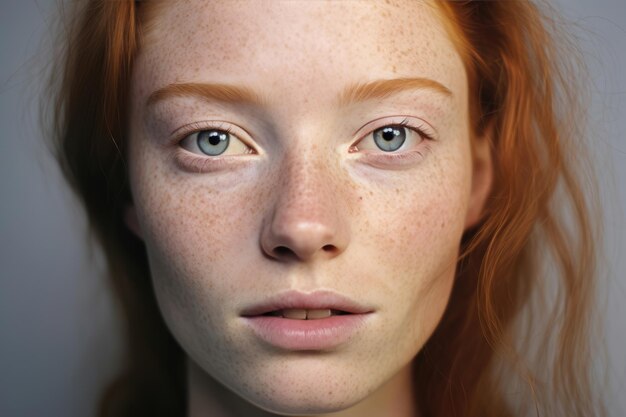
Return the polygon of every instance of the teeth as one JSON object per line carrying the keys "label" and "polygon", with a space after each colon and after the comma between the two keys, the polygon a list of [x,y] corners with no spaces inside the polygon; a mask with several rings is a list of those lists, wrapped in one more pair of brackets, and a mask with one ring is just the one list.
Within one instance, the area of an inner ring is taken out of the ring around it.
{"label": "teeth", "polygon": [[332,316],[330,309],[284,309],[277,314],[285,318],[303,320],[308,319],[320,319]]}
{"label": "teeth", "polygon": [[307,317],[307,310],[303,309],[283,309],[282,312],[282,316],[285,318],[294,319],[305,320]]}
{"label": "teeth", "polygon": [[331,310],[329,309],[319,309],[315,310],[307,310],[307,319],[318,319],[325,318],[331,316]]}

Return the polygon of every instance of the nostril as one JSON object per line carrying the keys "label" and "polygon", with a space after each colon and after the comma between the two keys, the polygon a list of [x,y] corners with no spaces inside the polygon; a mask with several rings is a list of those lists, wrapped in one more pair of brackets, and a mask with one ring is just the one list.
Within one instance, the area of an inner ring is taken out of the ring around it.
{"label": "nostril", "polygon": [[[287,246],[281,245],[275,247],[272,252],[272,256],[282,259],[299,258],[303,257],[306,258],[310,256],[302,251],[296,251]],[[331,244],[327,244],[320,248],[322,252],[329,254],[333,254],[338,251],[337,247]]]}
{"label": "nostril", "polygon": [[274,252],[276,255],[281,257],[290,255],[293,253],[292,250],[287,247],[283,246],[278,246],[274,248]]}

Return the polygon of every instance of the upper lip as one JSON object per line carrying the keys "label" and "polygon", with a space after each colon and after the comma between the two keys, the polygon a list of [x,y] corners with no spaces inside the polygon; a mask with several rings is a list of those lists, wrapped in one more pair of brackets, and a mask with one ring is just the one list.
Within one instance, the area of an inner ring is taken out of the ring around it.
{"label": "upper lip", "polygon": [[241,313],[242,316],[256,316],[283,309],[332,309],[354,314],[362,314],[371,312],[375,309],[371,307],[357,302],[343,295],[330,291],[324,290],[320,290],[308,293],[291,290],[277,294],[249,307],[245,308]]}

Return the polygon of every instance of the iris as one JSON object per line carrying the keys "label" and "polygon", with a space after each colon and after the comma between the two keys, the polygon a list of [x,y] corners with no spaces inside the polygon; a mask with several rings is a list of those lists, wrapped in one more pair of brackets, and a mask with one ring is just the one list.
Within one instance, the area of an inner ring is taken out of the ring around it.
{"label": "iris", "polygon": [[230,139],[230,134],[224,131],[215,129],[213,130],[207,130],[198,132],[197,139],[197,144],[200,150],[207,155],[216,156],[225,152],[229,145]]}
{"label": "iris", "polygon": [[395,151],[401,148],[406,139],[406,128],[401,126],[388,126],[378,129],[373,132],[373,138],[378,148],[384,151],[391,152]]}

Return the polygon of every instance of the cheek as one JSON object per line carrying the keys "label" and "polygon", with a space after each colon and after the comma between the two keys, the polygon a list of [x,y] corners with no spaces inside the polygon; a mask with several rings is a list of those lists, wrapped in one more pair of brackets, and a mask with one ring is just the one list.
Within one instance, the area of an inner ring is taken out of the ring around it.
{"label": "cheek", "polygon": [[[241,278],[251,276],[252,271],[247,269],[257,261],[259,232],[258,201],[264,199],[264,190],[245,182],[241,185],[230,187],[206,177],[202,178],[173,172],[162,160],[145,150],[139,163],[132,167],[133,198],[146,245],[154,288],[163,314],[173,332],[193,332],[195,328],[209,324],[213,328],[220,328],[222,311],[218,308],[224,300],[233,299],[241,289]],[[197,336],[184,338],[190,340],[197,340]]]}
{"label": "cheek", "polygon": [[447,160],[440,159],[434,160],[428,171],[403,182],[397,182],[394,187],[383,187],[366,194],[363,199],[360,247],[367,262],[363,270],[376,272],[369,274],[372,286],[392,302],[383,307],[389,314],[381,315],[390,321],[384,325],[390,330],[387,340],[396,340],[400,351],[415,353],[415,349],[424,344],[438,323],[447,304],[452,286],[469,197],[469,161],[462,157],[454,157]]}
{"label": "cheek", "polygon": [[418,175],[409,176],[403,181],[397,181],[391,186],[383,186],[365,193],[360,217],[359,233],[363,234],[362,244],[366,245],[366,250],[376,256],[376,262],[393,270],[392,274],[400,279],[399,285],[417,286],[415,278],[420,276],[419,283],[443,273],[449,269],[450,263],[455,264],[458,250],[463,230],[469,195],[469,186],[470,174],[468,161],[462,157],[452,157],[447,159],[433,159],[429,168]]}
{"label": "cheek", "polygon": [[[149,253],[154,253],[156,257],[164,259],[183,276],[195,276],[198,268],[203,268],[208,264],[218,265],[231,259],[232,251],[240,244],[240,240],[251,236],[253,205],[246,189],[225,193],[211,188],[197,181],[164,177],[155,179],[153,184],[146,186],[139,186],[143,198],[136,199],[136,203]],[[248,198],[243,198],[242,194],[248,194]]]}

